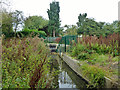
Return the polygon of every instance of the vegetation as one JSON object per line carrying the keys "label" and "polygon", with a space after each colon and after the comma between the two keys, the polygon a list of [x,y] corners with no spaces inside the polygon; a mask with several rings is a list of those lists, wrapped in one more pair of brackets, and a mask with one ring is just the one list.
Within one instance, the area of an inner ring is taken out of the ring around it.
{"label": "vegetation", "polygon": [[100,22],[96,22],[93,17],[93,19],[91,18],[87,18],[87,14],[86,13],[82,15],[80,14],[78,17],[78,22],[77,23],[78,29],[77,33],[80,34],[93,35],[94,36],[95,34],[98,38],[99,37],[102,35],[102,36],[107,37],[107,35],[112,34],[115,32],[116,33],[120,32],[119,31],[118,25],[118,21],[114,21],[114,22],[110,24],[111,23]]}
{"label": "vegetation", "polygon": [[[51,36],[53,37],[63,35],[61,36],[70,35],[82,35],[82,38],[78,38],[78,43],[71,40],[72,39],[66,39],[66,43],[72,44],[71,45],[68,51],[69,55],[70,55],[74,58],[80,61],[80,64],[82,64],[81,68],[83,72],[83,74],[89,78],[92,85],[93,83],[95,88],[96,87],[103,87],[104,85],[104,76],[106,76],[112,79],[119,73],[118,72],[118,68],[115,67],[118,66],[118,61],[120,50],[120,39],[119,41],[120,35],[119,37],[120,29],[120,22],[116,21],[112,23],[98,22],[93,18],[87,18],[87,13],[81,14],[79,14],[78,19],[77,25],[65,25],[66,29],[63,33],[63,27],[60,27],[60,16],[59,18],[60,9],[59,2],[53,1],[50,5],[50,9],[47,10],[49,20],[44,19],[42,16],[30,16],[25,19],[22,11],[15,10],[14,12],[9,12],[5,9],[3,9],[2,18],[2,34],[4,34],[5,38],[1,39],[0,37],[0,39],[3,45],[2,46],[2,78],[3,88],[54,88],[54,84],[56,83],[51,81],[54,79],[55,75],[59,73],[54,63],[51,64],[55,66],[50,70],[50,57],[48,56],[50,52],[48,48],[46,46],[44,42],[44,40],[39,37]],[[63,41],[61,42],[62,37],[57,37],[59,38],[55,38],[54,42],[64,44],[65,36]],[[0,3],[7,4],[6,2],[0,2]],[[22,28],[21,32],[19,27],[23,27]],[[117,81],[117,78],[115,77],[115,81]],[[67,41],[70,41],[70,43],[68,42]],[[0,18],[1,20],[1,15]],[[0,34],[1,36],[1,31]]]}
{"label": "vegetation", "polygon": [[110,35],[106,38],[100,37],[98,40],[98,38],[94,36],[95,37],[91,36],[83,36],[83,37],[79,42],[78,40],[79,43],[75,46],[77,47],[73,47],[72,55],[75,56],[76,55],[77,57],[79,53],[84,51],[84,53],[89,53],[90,54],[94,53],[103,54],[111,54],[115,57],[116,56],[118,56],[118,52],[119,48],[118,45],[118,41],[119,37],[118,39],[119,35],[118,37],[119,34],[115,34],[115,33],[112,35]]}
{"label": "vegetation", "polygon": [[60,28],[59,14],[60,11],[59,2],[53,1],[54,2],[50,3],[50,9],[48,9],[47,14],[48,12],[49,22],[49,33],[52,35],[50,36],[56,37],[54,36],[59,36],[60,29],[59,26]]}
{"label": "vegetation", "polygon": [[79,14],[78,19],[79,22],[77,22],[78,27],[83,26],[83,22],[84,23],[87,16],[87,13],[83,13],[85,14]]}
{"label": "vegetation", "polygon": [[[115,81],[117,81],[116,75],[117,77],[118,73],[118,69],[117,66],[118,68],[119,48],[118,44],[119,38],[119,34],[117,34],[113,33],[112,35],[108,35],[106,38],[101,36],[99,38],[94,36],[83,36],[83,37],[78,39],[78,43],[76,44],[75,42],[73,45],[70,49],[68,53],[74,58],[80,61],[81,66],[82,64],[81,68],[85,76],[86,76],[90,79],[91,83],[95,85],[94,87],[99,87],[97,86],[103,87],[104,81],[104,76],[108,77]],[[104,71],[105,70],[107,71]]]}
{"label": "vegetation", "polygon": [[44,19],[40,16],[39,18],[39,16],[35,16],[29,17],[24,21],[25,24],[23,30],[21,31],[16,31],[19,30],[19,25],[23,25],[23,15],[21,11],[16,10],[15,12],[10,12],[4,11],[2,14],[2,34],[4,34],[6,38],[11,37],[17,36],[18,37],[24,37],[28,36],[32,33],[34,33],[34,36],[38,34],[39,34],[39,37],[43,36],[47,36],[46,35],[45,31],[38,31],[39,28],[43,28],[44,26],[48,24],[48,21]]}
{"label": "vegetation", "polygon": [[[50,80],[51,82],[51,76],[49,68],[49,64],[48,63],[50,58],[48,57],[47,57],[49,52],[45,45],[43,40],[37,37],[33,37],[35,38],[31,38],[15,39],[7,39],[3,40],[2,55],[2,78],[3,88],[27,88],[31,87],[32,88],[36,87],[43,88],[47,88],[51,86]],[[16,43],[15,41],[16,39]],[[49,77],[48,75],[49,73]]]}
{"label": "vegetation", "polygon": [[3,10],[2,17],[2,34],[6,35],[4,36],[9,36],[9,34],[13,32],[13,23],[12,25],[13,22],[12,17],[12,13],[10,12],[5,11],[7,10]]}
{"label": "vegetation", "polygon": [[85,76],[90,79],[90,84],[94,86],[93,87],[101,88],[104,87],[105,80],[104,75],[105,77],[105,71],[103,69],[96,67],[98,66],[93,66],[86,64],[85,64],[81,66],[82,71],[84,75]]}
{"label": "vegetation", "polygon": [[12,17],[13,21],[12,19],[13,23],[12,23],[14,28],[15,34],[16,36],[16,32],[18,29],[19,25],[22,25],[24,20],[23,13],[22,11],[14,10],[16,11],[12,13]]}
{"label": "vegetation", "polygon": [[45,19],[41,16],[30,16],[26,18],[24,22],[25,26],[24,24],[24,28],[29,29],[34,29],[39,30],[37,29],[42,28],[48,25],[48,20]]}
{"label": "vegetation", "polygon": [[67,25],[63,26],[68,29],[65,30],[65,34],[63,35],[90,35],[94,36],[94,35],[98,37],[103,36],[103,37],[107,37],[109,34],[118,33],[120,32],[119,26],[119,22],[117,20],[112,23],[98,22],[96,22],[94,18],[87,18],[87,13],[82,13],[84,14],[79,14],[78,18],[78,22],[76,23],[77,25],[78,26],[74,25]]}
{"label": "vegetation", "polygon": [[67,28],[65,31],[64,36],[67,35],[77,35],[77,31],[78,27],[74,25],[66,25],[63,27]]}
{"label": "vegetation", "polygon": [[[44,39],[38,38],[38,36],[41,37],[41,35],[46,37],[46,33],[43,31],[45,30],[41,31],[39,30],[47,26],[48,26],[48,20],[45,19],[41,16],[31,16],[25,19],[24,18],[22,11],[15,10],[17,11],[13,12],[7,12],[5,9],[4,12],[2,14],[2,34],[5,34],[2,36],[6,36],[1,40],[3,40],[2,51],[2,78],[3,88],[54,88],[55,85],[52,84],[55,84],[51,81],[54,79],[55,74],[53,73],[57,72],[53,70],[51,74],[50,67],[50,65],[49,60],[52,58],[48,57],[48,56],[50,52],[48,48],[46,46],[44,42]],[[18,30],[20,29],[19,26],[23,26],[24,25],[23,29],[22,31]],[[16,36],[15,37],[15,38],[12,37]]]}
{"label": "vegetation", "polygon": [[34,29],[33,30],[27,29],[25,29],[22,31],[17,32],[17,36],[20,37],[24,37],[31,36],[31,33],[33,38],[35,36],[38,35],[38,37],[45,37],[46,35],[47,34],[43,31],[39,31]]}

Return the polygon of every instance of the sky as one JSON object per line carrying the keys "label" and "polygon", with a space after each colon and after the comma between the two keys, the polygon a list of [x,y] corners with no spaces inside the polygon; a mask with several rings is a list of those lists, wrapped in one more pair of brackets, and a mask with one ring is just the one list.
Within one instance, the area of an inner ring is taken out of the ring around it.
{"label": "sky", "polygon": [[[116,20],[118,20],[118,3],[120,0],[57,0],[55,1],[59,1],[60,7],[60,14],[61,26],[64,26],[65,24],[70,25],[76,25],[76,22],[78,22],[78,16],[81,12],[81,14],[86,13],[87,13],[87,17],[90,18],[94,18],[96,21],[101,22],[99,21],[104,22],[111,23]],[[23,11],[25,17],[32,16],[34,15],[43,16],[43,18],[50,19],[48,18],[47,9],[51,8],[49,4],[53,1],[55,0],[10,0],[10,1],[11,7],[10,5],[11,10],[18,10]]]}

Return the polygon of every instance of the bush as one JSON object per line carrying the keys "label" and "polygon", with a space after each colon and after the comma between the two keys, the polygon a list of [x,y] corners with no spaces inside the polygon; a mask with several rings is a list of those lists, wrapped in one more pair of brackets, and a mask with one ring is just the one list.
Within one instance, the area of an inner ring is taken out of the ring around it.
{"label": "bush", "polygon": [[15,33],[13,32],[7,33],[9,32],[5,32],[3,33],[5,36],[5,38],[14,37]]}
{"label": "bush", "polygon": [[75,47],[73,48],[72,49],[71,56],[77,56],[78,52],[77,53],[77,48]]}
{"label": "bush", "polygon": [[[46,76],[49,74],[49,70],[48,68],[49,66],[48,61],[49,63],[49,58],[47,56],[49,52],[47,48],[46,48],[44,43],[43,40],[37,37],[33,37],[35,38],[27,38],[17,39],[19,38],[11,39],[7,39],[3,40],[2,53],[2,82],[3,88],[23,88],[36,87],[37,85],[37,84],[42,88],[44,86],[49,87],[49,83],[50,77]],[[43,80],[44,78],[44,82],[40,80],[42,80]],[[41,81],[42,82],[38,83],[40,81]]]}
{"label": "bush", "polygon": [[80,54],[78,53],[80,53],[86,49],[82,44],[78,44],[72,48],[72,53],[71,54],[72,56],[76,56]]}
{"label": "bush", "polygon": [[[43,31],[33,30],[28,29],[24,29],[24,30],[16,32],[16,37],[23,37],[32,36],[33,37],[37,35],[40,37],[45,37],[46,35],[47,34]],[[5,33],[4,31],[3,35],[4,34],[6,38],[15,37],[15,32]]]}
{"label": "bush", "polygon": [[37,34],[40,38],[42,36],[46,36],[46,33],[43,31],[33,30],[27,29],[22,30],[24,31],[20,31],[16,33],[21,37],[23,37],[30,36],[32,33],[32,37],[36,36]]}

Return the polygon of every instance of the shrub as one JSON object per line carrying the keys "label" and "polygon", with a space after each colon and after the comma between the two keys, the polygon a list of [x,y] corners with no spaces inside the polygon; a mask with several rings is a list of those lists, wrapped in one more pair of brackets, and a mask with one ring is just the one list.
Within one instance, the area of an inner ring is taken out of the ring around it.
{"label": "shrub", "polygon": [[23,37],[30,36],[32,33],[32,37],[36,36],[37,34],[40,38],[42,36],[46,36],[46,33],[43,31],[33,30],[27,29],[22,30],[24,31],[20,31],[16,33],[21,37]]}
{"label": "shrub", "polygon": [[[47,56],[49,52],[47,48],[46,48],[43,40],[37,37],[33,37],[35,38],[28,38],[16,39],[12,38],[3,40],[2,53],[2,82],[3,88],[23,88],[36,87],[36,85],[38,85],[42,87],[43,85],[47,87],[49,87],[49,82],[50,78],[47,76],[49,73],[49,68],[48,70],[49,65],[48,64],[49,58]],[[44,82],[40,83],[38,83],[39,81],[43,79],[44,77]]]}
{"label": "shrub", "polygon": [[82,44],[78,44],[72,48],[72,54],[70,55],[75,56],[80,55],[78,54],[85,50],[85,48]]}
{"label": "shrub", "polygon": [[[46,35],[47,34],[43,31],[33,30],[28,29],[24,29],[24,30],[16,32],[16,37],[23,37],[32,36],[33,37],[37,35],[40,37],[45,37]],[[3,35],[4,34],[6,38],[15,37],[15,32],[5,33],[4,31]]]}
{"label": "shrub", "polygon": [[85,46],[82,44],[78,43],[77,46],[78,53],[79,52],[81,52],[85,50]]}
{"label": "shrub", "polygon": [[10,32],[10,33],[5,32],[3,33],[5,36],[5,38],[14,37],[15,33],[14,32]]}
{"label": "shrub", "polygon": [[76,56],[78,53],[76,47],[72,48],[71,56]]}

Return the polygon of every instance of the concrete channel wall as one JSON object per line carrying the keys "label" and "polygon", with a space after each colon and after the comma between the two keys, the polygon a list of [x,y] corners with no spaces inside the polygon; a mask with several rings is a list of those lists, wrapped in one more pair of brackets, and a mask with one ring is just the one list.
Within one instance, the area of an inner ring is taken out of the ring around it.
{"label": "concrete channel wall", "polygon": [[[82,75],[80,68],[80,64],[78,64],[78,61],[74,59],[73,59],[65,54],[64,54],[61,56],[65,62],[69,65],[69,68],[70,66],[72,70],[73,69],[78,75],[82,77],[88,82],[89,82],[89,79],[86,77]],[[120,88],[120,85],[119,84],[114,82],[108,78],[106,76],[105,78],[105,88]]]}

